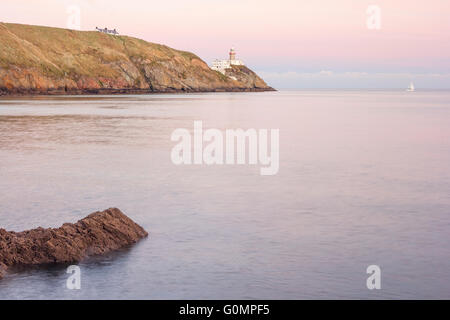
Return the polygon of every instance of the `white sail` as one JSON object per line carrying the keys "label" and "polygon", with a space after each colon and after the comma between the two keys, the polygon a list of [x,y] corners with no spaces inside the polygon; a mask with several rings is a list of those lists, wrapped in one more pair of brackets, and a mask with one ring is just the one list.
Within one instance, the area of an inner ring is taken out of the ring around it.
{"label": "white sail", "polygon": [[407,90],[407,91],[411,92],[415,91],[415,88],[413,82],[411,82]]}

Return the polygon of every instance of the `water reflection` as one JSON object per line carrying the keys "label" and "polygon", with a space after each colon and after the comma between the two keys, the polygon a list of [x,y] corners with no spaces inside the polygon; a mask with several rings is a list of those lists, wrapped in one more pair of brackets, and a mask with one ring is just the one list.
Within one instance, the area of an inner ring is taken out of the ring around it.
{"label": "water reflection", "polygon": [[[65,265],[14,271],[0,282],[0,298],[106,299],[151,298],[225,299],[232,298],[450,298],[449,278],[450,192],[450,94],[445,92],[419,92],[413,95],[397,92],[302,92],[129,96],[0,98],[0,227],[17,231],[37,227],[56,227],[65,222],[77,220],[94,211],[114,206],[120,208],[150,232],[150,238],[127,250],[82,261],[83,289],[75,292],[65,288]],[[205,128],[280,128],[280,172],[274,177],[261,177],[253,166],[174,166],[170,160],[171,134],[175,128],[192,128],[193,120],[202,120]],[[366,269],[369,264],[380,264],[383,274],[383,289],[374,293],[365,289]]]}

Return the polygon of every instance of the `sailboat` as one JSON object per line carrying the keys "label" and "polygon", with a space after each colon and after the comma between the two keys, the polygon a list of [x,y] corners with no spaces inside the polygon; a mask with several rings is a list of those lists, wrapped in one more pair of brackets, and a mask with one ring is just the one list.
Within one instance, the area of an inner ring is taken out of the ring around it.
{"label": "sailboat", "polygon": [[410,84],[406,91],[410,92],[414,92],[415,90],[415,88],[413,82],[410,82]]}

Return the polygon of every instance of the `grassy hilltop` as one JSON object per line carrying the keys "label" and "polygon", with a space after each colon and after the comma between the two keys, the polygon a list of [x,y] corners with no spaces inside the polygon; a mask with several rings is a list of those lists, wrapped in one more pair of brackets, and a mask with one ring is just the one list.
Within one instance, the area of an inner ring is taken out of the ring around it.
{"label": "grassy hilltop", "polygon": [[263,80],[246,67],[232,67],[226,76],[210,69],[206,63],[193,53],[173,49],[166,46],[126,36],[114,36],[95,31],[89,32],[47,27],[4,23],[0,23],[0,94],[9,94],[124,93],[168,92],[229,91],[257,91],[272,90]]}

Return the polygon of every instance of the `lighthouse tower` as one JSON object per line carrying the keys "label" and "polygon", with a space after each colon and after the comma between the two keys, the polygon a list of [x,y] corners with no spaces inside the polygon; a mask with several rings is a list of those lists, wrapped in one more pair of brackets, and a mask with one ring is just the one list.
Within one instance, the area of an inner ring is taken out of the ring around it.
{"label": "lighthouse tower", "polygon": [[219,60],[218,59],[214,60],[213,65],[212,63],[211,69],[218,71],[225,75],[225,70],[231,68],[232,65],[244,65],[244,62],[240,60],[236,59],[236,53],[234,48],[231,48],[229,52],[229,59]]}
{"label": "lighthouse tower", "polygon": [[232,47],[230,50],[229,54],[230,58],[230,61],[236,60],[236,53],[234,48]]}
{"label": "lighthouse tower", "polygon": [[244,63],[236,58],[236,52],[233,46],[230,50],[229,55],[229,61],[230,65],[244,65]]}

